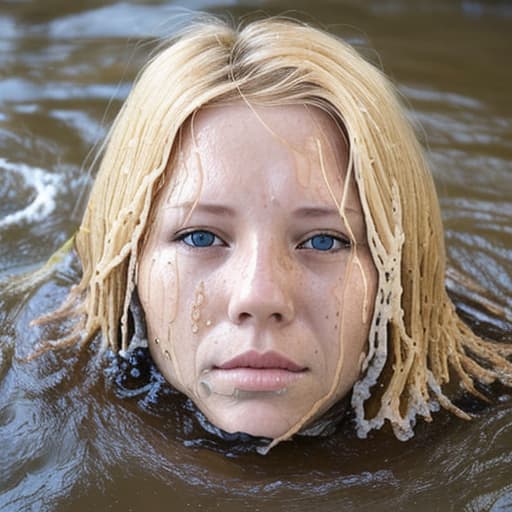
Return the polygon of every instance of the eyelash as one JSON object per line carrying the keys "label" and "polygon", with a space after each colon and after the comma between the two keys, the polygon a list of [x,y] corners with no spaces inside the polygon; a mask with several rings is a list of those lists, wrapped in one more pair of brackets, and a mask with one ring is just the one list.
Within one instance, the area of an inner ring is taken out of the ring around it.
{"label": "eyelash", "polygon": [[[336,252],[342,249],[350,248],[352,244],[347,238],[327,233],[317,233],[300,243],[297,247],[299,249],[304,249],[313,250],[319,252]],[[174,240],[179,241],[192,248],[206,248],[227,245],[222,239],[210,231],[198,229],[186,232],[179,235]],[[317,241],[321,244],[327,242],[331,242],[330,246],[322,249],[313,246],[313,239],[320,239]],[[196,245],[200,240],[193,240],[196,234],[196,238],[206,236],[206,240],[212,242],[205,245]],[[311,247],[306,247],[307,242],[310,242]],[[339,245],[338,247],[334,247],[337,241]],[[215,243],[217,239],[221,243]]]}

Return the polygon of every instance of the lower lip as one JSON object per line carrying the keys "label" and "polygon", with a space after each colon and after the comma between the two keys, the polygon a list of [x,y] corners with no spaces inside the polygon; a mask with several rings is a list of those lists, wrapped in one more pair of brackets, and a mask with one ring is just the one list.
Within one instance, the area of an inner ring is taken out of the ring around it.
{"label": "lower lip", "polygon": [[231,387],[243,391],[277,391],[287,387],[294,383],[303,377],[306,371],[299,371],[299,372],[276,368],[261,369],[255,368],[235,368],[231,369],[216,369],[211,372],[211,376],[216,380],[218,384]]}

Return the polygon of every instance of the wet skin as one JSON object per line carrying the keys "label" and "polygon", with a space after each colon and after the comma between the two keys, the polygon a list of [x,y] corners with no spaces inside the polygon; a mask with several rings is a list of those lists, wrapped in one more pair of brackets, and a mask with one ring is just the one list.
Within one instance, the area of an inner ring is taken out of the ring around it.
{"label": "wet skin", "polygon": [[351,179],[348,184],[344,211],[348,225],[342,220],[337,207],[342,198],[347,164],[347,148],[338,126],[321,109],[297,105],[250,108],[242,103],[204,108],[184,128],[174,156],[169,162],[168,179],[155,202],[138,269],[138,291],[146,318],[152,357],[167,380],[192,399],[213,424],[229,432],[238,431],[275,438],[285,433],[321,402],[319,414],[348,393],[360,374],[360,360],[366,346],[377,277],[366,239],[365,223],[357,190]]}

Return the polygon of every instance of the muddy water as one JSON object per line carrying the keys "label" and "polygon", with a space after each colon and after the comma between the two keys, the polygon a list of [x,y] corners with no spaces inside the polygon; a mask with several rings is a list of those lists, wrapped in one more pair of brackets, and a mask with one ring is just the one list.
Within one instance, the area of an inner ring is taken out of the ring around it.
{"label": "muddy water", "polygon": [[[42,287],[15,294],[9,293],[7,276],[36,268],[75,231],[90,178],[87,169],[91,146],[102,138],[155,36],[170,34],[185,11],[173,11],[169,2],[58,1],[48,2],[2,2],[0,9],[0,276],[4,278],[0,298],[0,510],[200,510],[247,511],[429,510],[512,511],[512,400],[504,390],[496,390],[496,401],[490,408],[473,404],[476,419],[469,424],[438,413],[433,425],[419,424],[416,438],[401,444],[384,431],[364,441],[355,438],[349,424],[327,440],[300,439],[280,445],[266,457],[256,454],[244,438],[222,441],[201,427],[202,419],[184,399],[166,386],[143,353],[127,361],[95,359],[94,347],[80,355],[73,350],[25,364],[17,361],[41,334],[27,325],[32,317],[56,305],[77,274],[73,261],[64,261]],[[235,1],[197,0],[185,6],[241,15],[259,7],[272,14],[294,9],[348,38],[395,80],[429,150],[444,215],[450,272],[447,283],[461,312],[475,328],[491,337],[512,341],[512,95],[512,8],[508,1],[439,1]]]}

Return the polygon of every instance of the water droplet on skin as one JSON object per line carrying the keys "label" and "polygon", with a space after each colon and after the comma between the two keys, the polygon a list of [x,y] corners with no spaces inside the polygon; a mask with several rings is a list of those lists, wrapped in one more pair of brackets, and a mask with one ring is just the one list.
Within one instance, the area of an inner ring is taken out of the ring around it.
{"label": "water droplet on skin", "polygon": [[208,327],[212,325],[212,321],[211,320],[207,320],[205,323],[206,326]]}
{"label": "water droplet on skin", "polygon": [[160,342],[159,338],[155,338],[154,341],[154,342],[157,346]]}
{"label": "water droplet on skin", "polygon": [[171,356],[169,351],[167,350],[165,350],[165,355],[167,358],[167,359],[171,360]]}
{"label": "water droplet on skin", "polygon": [[204,292],[204,283],[200,282],[196,290],[195,300],[192,306],[191,315],[192,325],[191,329],[194,334],[198,333],[199,329],[198,321],[199,321],[201,316],[201,312],[200,307],[204,303],[205,299]]}

